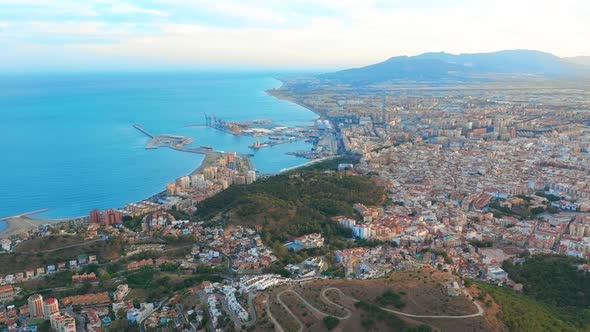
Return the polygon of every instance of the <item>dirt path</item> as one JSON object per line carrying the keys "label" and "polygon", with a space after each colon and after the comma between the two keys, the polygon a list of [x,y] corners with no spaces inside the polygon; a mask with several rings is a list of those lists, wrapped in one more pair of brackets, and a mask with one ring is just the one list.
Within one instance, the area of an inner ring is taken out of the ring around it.
{"label": "dirt path", "polygon": [[269,299],[268,294],[265,295],[266,311],[269,318],[270,318],[274,325],[276,331],[277,330],[279,332],[285,332],[281,326],[271,313],[269,305],[270,300]]}
{"label": "dirt path", "polygon": [[[300,326],[299,332],[302,332],[304,328],[304,324],[289,308],[282,300],[281,296],[286,293],[291,293],[297,296],[307,307],[321,316],[331,316],[341,320],[347,320],[352,316],[352,312],[347,308],[334,302],[327,297],[325,293],[328,291],[336,291],[342,296],[354,302],[360,301],[343,293],[339,288],[333,287],[323,288],[320,294],[321,300],[327,304],[334,306],[346,311],[346,316],[336,316],[329,314],[323,312],[311,304],[298,293],[289,288],[278,293],[276,297],[280,305],[282,305],[291,316],[297,321]],[[482,316],[484,312],[483,308],[475,301],[473,301],[471,295],[466,292],[464,292],[468,299],[472,301],[478,310],[478,312],[474,314],[454,316],[442,315],[418,315],[406,313],[382,307],[378,307],[385,311],[398,315],[414,318],[445,319],[464,319]],[[270,312],[268,298],[267,294],[266,303],[267,313],[279,331],[280,332],[284,332],[283,328],[280,325],[274,318]]]}
{"label": "dirt path", "polygon": [[289,289],[283,291],[278,294],[277,295],[276,297],[280,305],[282,305],[286,310],[298,323],[300,327],[301,328],[297,331],[302,332],[303,330],[305,325],[304,324],[290,309],[282,300],[280,296],[287,292],[291,292],[295,293],[291,288],[287,288]]}
{"label": "dirt path", "polygon": [[[483,308],[476,301],[472,301],[477,308],[478,312],[474,314],[454,316],[442,315],[420,315],[410,314],[386,308],[380,307],[382,310],[396,314],[408,317],[417,318],[452,319],[461,319],[477,317],[482,316],[484,312]],[[348,298],[353,301],[357,302],[358,300],[346,295],[338,288],[333,287],[323,289],[321,293],[322,299],[329,302],[330,304],[337,305],[325,296],[325,292],[329,290],[333,290],[339,292],[341,296]],[[465,292],[465,293],[469,300],[472,300],[471,296]]]}

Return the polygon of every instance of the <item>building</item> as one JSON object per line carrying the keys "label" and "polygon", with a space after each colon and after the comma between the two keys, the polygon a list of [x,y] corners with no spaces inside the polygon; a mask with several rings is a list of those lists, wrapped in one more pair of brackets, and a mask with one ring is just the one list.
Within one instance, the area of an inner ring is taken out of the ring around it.
{"label": "building", "polygon": [[124,285],[118,285],[116,290],[113,294],[113,298],[115,302],[119,302],[123,300],[123,299],[129,292],[129,288],[127,284],[122,284]]}
{"label": "building", "polygon": [[46,319],[50,319],[51,315],[55,313],[59,313],[59,303],[57,299],[55,298],[49,298],[44,301],[43,306],[43,317]]}
{"label": "building", "polygon": [[489,268],[488,266],[488,278],[494,280],[498,281],[501,280],[506,279],[508,278],[508,274],[502,268],[494,266],[490,266]]}
{"label": "building", "polygon": [[86,273],[82,274],[77,274],[72,276],[72,282],[75,283],[81,283],[88,282],[90,283],[98,281],[98,279],[95,273],[93,272],[87,274]]}
{"label": "building", "polygon": [[102,222],[107,225],[111,225],[115,224],[123,222],[122,221],[122,213],[119,211],[112,209],[108,209],[103,212],[102,218]]}
{"label": "building", "polygon": [[63,315],[58,312],[51,315],[50,319],[50,323],[53,331],[60,332],[76,332],[76,324],[75,319],[68,315]]}
{"label": "building", "polygon": [[132,271],[137,270],[144,266],[153,266],[153,260],[151,259],[143,259],[145,260],[136,261],[129,263],[127,266],[128,271]]}
{"label": "building", "polygon": [[144,318],[148,316],[153,312],[154,308],[152,303],[141,303],[140,305],[140,309],[135,309],[135,308],[127,312],[127,320],[131,323],[139,322],[143,320]]}
{"label": "building", "polygon": [[190,188],[191,186],[191,181],[189,176],[184,176],[177,179],[177,186],[185,190]]}
{"label": "building", "polygon": [[12,301],[14,298],[14,290],[12,286],[8,285],[4,286],[0,286],[0,302],[5,302]]}
{"label": "building", "polygon": [[43,308],[44,308],[43,298],[41,294],[37,294],[33,295],[28,298],[28,302],[30,315],[31,318],[39,318],[44,316]]}
{"label": "building", "polygon": [[101,224],[110,225],[118,223],[121,223],[123,214],[122,211],[117,210],[113,209],[108,209],[102,212],[97,209],[90,211],[90,220],[91,224]]}
{"label": "building", "polygon": [[251,170],[247,172],[246,177],[246,183],[249,184],[250,184],[256,181],[256,172]]}
{"label": "building", "polygon": [[324,240],[320,233],[312,233],[295,239],[295,244],[299,245],[306,249],[321,247],[324,245]]}
{"label": "building", "polygon": [[102,220],[100,210],[96,209],[95,209],[91,211],[90,212],[90,222],[96,224],[102,223],[101,222]]}

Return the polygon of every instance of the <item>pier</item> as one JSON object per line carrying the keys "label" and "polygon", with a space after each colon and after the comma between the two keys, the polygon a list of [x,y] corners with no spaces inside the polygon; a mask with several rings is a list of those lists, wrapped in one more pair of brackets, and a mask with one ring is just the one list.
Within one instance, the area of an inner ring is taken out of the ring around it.
{"label": "pier", "polygon": [[140,125],[139,124],[135,124],[132,126],[138,130],[151,138],[153,138],[156,136],[154,135],[145,129]]}
{"label": "pier", "polygon": [[185,152],[201,154],[207,154],[214,153],[213,149],[209,147],[203,147],[195,148],[185,147],[190,144],[194,141],[190,138],[178,135],[156,135],[152,133],[144,128],[139,124],[134,124],[133,127],[144,134],[151,138],[151,141],[146,145],[146,149],[154,149],[160,147],[168,147],[175,150]]}
{"label": "pier", "polygon": [[26,217],[32,215],[48,211],[50,209],[44,208],[46,209],[42,209],[24,213],[22,214],[11,216],[0,218],[0,221],[8,220],[10,219]]}
{"label": "pier", "polygon": [[296,142],[305,139],[303,138],[299,138],[289,137],[291,138],[283,139],[272,139],[266,142],[260,143],[262,142],[257,141],[248,147],[251,149],[256,150],[268,147],[276,146],[277,145]]}

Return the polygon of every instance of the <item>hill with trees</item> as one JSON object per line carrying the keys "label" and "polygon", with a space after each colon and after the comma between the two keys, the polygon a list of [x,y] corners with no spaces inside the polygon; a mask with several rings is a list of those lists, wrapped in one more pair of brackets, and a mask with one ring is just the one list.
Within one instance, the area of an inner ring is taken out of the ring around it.
{"label": "hill with trees", "polygon": [[584,263],[586,261],[572,257],[553,255],[536,255],[527,258],[523,264],[514,264],[509,260],[504,262],[503,267],[508,273],[510,278],[516,282],[524,284],[524,293],[544,303],[558,307],[567,307],[581,309],[586,308],[590,308],[590,274],[578,269],[576,264]]}
{"label": "hill with trees", "polygon": [[250,226],[261,225],[264,229],[264,240],[268,243],[277,241],[284,242],[291,238],[319,231],[328,243],[333,239],[352,236],[350,230],[342,228],[332,220],[333,217],[343,215],[355,218],[355,212],[351,206],[355,203],[362,203],[368,205],[382,205],[386,198],[384,189],[376,185],[370,177],[364,176],[348,175],[333,171],[340,159],[287,173],[266,178],[249,185],[235,185],[220,193],[199,203],[197,207],[196,215],[208,220],[213,218],[231,224]]}
{"label": "hill with trees", "polygon": [[523,264],[515,264],[510,261],[505,261],[503,267],[508,273],[510,278],[516,282],[523,284],[523,291],[528,299],[537,301],[554,316],[576,328],[583,329],[590,329],[590,274],[577,268],[577,264],[588,263],[584,260],[566,256],[548,255],[537,255],[528,257]]}
{"label": "hill with trees", "polygon": [[565,315],[555,308],[540,302],[526,295],[518,293],[508,288],[483,283],[478,285],[478,287],[492,296],[495,302],[501,307],[502,319],[510,331],[528,331],[565,332],[584,331],[583,326],[572,323],[572,317]]}

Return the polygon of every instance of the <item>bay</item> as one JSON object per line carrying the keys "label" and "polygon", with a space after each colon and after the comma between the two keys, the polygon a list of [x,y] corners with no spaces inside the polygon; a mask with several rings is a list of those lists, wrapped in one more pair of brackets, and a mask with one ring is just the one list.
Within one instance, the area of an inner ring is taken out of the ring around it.
{"label": "bay", "polygon": [[165,184],[192,171],[199,166],[204,156],[167,149],[145,150],[149,138],[132,127],[136,122],[155,134],[178,134],[195,138],[194,146],[210,145],[217,150],[254,153],[253,161],[259,173],[275,173],[281,169],[303,163],[307,160],[284,154],[289,151],[309,150],[311,145],[302,141],[254,151],[247,148],[256,138],[238,137],[206,127],[186,125],[204,123],[204,114],[215,115],[227,121],[239,121],[266,118],[287,126],[310,125],[317,117],[314,113],[293,103],[276,99],[264,91],[281,85],[274,77],[275,73],[192,72],[188,73],[85,73],[0,75],[0,216],[7,216],[44,208],[50,210],[35,216],[43,218],[61,218],[86,215],[91,209],[117,207],[140,200],[165,189]]}

